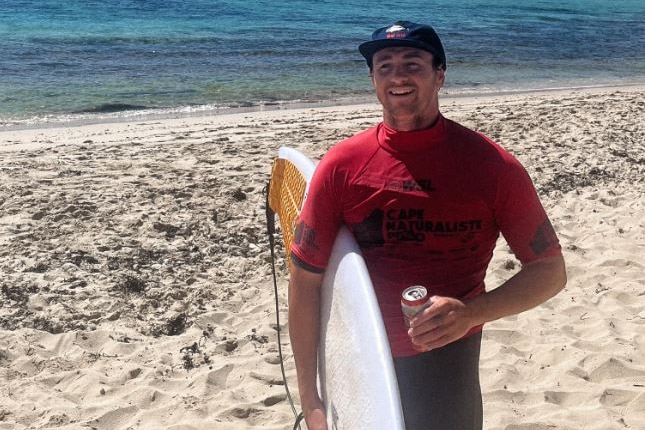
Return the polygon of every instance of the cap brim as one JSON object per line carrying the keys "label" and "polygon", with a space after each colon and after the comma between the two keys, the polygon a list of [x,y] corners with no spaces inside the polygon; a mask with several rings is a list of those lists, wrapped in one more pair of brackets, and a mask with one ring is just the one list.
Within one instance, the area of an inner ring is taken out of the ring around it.
{"label": "cap brim", "polygon": [[420,41],[401,39],[383,39],[381,40],[377,40],[365,42],[358,46],[359,51],[367,61],[370,66],[372,63],[372,57],[376,52],[386,48],[399,46],[416,48],[421,49],[436,55],[435,51],[426,44]]}

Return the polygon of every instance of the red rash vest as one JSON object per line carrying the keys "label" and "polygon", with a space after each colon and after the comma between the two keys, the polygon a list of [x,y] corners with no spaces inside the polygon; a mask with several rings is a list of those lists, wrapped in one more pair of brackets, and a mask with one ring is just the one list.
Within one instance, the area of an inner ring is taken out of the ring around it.
{"label": "red rash vest", "polygon": [[[312,272],[324,272],[339,227],[344,223],[351,230],[362,250],[382,313],[393,355],[397,357],[419,354],[412,345],[405,326],[400,303],[402,290],[413,285],[424,285],[431,295],[470,298],[485,291],[484,278],[500,231],[518,259],[524,263],[560,253],[560,245],[526,171],[514,157],[486,137],[440,116],[437,123],[428,130],[402,132],[396,131],[381,123],[338,144],[329,150],[316,169],[296,229],[292,253],[295,264]],[[476,326],[471,333],[482,329]]]}

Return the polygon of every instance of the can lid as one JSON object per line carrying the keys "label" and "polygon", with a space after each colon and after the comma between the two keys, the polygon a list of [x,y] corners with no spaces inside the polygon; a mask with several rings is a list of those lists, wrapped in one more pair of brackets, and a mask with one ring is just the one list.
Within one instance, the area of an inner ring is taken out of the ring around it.
{"label": "can lid", "polygon": [[417,286],[412,286],[405,289],[402,294],[402,303],[403,303],[409,306],[415,306],[423,304],[428,301],[428,295],[427,290],[424,286],[416,285]]}

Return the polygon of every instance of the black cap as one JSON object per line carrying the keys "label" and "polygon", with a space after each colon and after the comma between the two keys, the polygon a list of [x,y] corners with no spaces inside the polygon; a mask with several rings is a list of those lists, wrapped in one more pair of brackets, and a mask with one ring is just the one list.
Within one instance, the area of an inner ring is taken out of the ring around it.
{"label": "black cap", "polygon": [[387,27],[380,28],[372,33],[372,40],[361,44],[359,48],[360,53],[364,56],[370,69],[372,68],[372,57],[378,51],[385,48],[396,46],[404,46],[418,48],[430,52],[441,64],[441,68],[446,69],[446,59],[444,50],[440,38],[431,26],[413,23],[408,21],[398,21]]}

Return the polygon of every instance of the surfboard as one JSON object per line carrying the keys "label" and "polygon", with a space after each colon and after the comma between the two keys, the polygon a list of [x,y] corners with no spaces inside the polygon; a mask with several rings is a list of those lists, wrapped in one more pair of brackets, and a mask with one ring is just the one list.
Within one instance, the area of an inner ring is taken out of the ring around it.
{"label": "surfboard", "polygon": [[[328,426],[330,430],[382,429],[401,430],[405,428],[393,361],[382,318],[369,274],[357,243],[349,230],[343,226],[337,236],[323,280],[321,295],[321,330],[318,373],[320,392],[326,408]],[[313,161],[296,149],[281,147],[274,163],[269,196],[270,205],[279,217],[287,254],[293,235],[293,229],[302,204],[306,197],[308,186],[315,169]]]}

